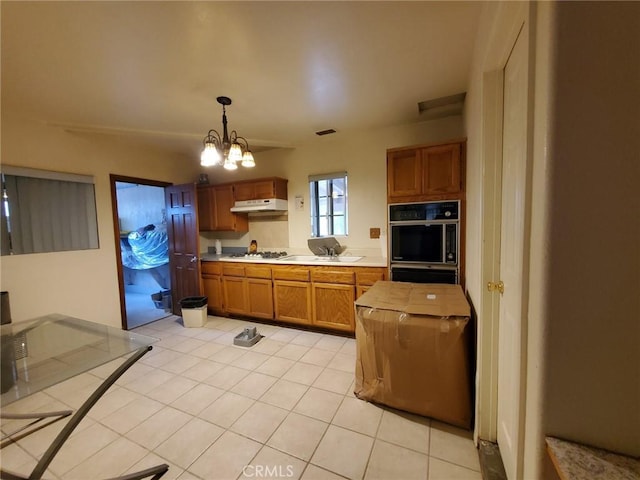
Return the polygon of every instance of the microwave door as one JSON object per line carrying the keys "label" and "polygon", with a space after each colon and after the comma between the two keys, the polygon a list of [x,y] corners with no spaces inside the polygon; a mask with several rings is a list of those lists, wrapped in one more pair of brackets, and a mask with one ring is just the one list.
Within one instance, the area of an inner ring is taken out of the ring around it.
{"label": "microwave door", "polygon": [[392,226],[392,261],[431,263],[443,263],[444,230],[442,224],[405,224]]}

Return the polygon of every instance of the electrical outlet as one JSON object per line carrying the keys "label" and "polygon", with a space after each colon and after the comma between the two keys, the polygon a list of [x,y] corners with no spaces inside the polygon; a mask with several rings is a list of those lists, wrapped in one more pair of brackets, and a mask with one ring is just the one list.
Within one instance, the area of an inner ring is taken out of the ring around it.
{"label": "electrical outlet", "polygon": [[376,239],[380,238],[380,232],[381,234],[380,228],[370,228],[370,238],[372,239]]}

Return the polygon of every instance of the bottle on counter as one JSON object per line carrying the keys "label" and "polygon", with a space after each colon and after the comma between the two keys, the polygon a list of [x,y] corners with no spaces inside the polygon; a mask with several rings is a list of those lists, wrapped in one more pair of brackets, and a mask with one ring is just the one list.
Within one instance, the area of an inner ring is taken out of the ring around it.
{"label": "bottle on counter", "polygon": [[222,248],[221,241],[219,240],[215,240],[215,246],[216,254],[218,254],[218,255],[222,253]]}
{"label": "bottle on counter", "polygon": [[249,248],[249,252],[250,254],[257,253],[258,248],[256,240],[251,240],[251,242]]}

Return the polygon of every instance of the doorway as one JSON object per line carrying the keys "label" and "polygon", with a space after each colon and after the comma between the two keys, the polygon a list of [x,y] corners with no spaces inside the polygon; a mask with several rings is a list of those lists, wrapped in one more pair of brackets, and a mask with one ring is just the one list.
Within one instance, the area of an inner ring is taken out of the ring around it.
{"label": "doorway", "polygon": [[123,329],[128,330],[172,315],[171,286],[168,249],[169,245],[166,226],[165,187],[171,184],[147,179],[110,175],[116,246],[116,258],[119,282],[122,324]]}
{"label": "doorway", "polygon": [[523,474],[525,445],[524,424],[526,416],[527,341],[528,323],[527,313],[530,218],[531,144],[531,64],[529,19],[526,8],[522,6],[521,15],[515,15],[510,23],[509,38],[497,54],[501,68],[483,74],[483,168],[486,174],[483,180],[482,235],[482,282],[486,287],[482,294],[482,324],[479,329],[478,354],[478,394],[476,412],[482,412],[477,421],[477,438],[497,443],[507,478],[521,478]]}

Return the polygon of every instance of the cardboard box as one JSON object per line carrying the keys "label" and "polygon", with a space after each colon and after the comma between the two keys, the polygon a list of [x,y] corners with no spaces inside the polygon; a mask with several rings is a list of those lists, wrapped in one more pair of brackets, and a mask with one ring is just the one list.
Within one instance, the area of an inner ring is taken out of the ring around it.
{"label": "cardboard box", "polygon": [[356,300],[356,338],[357,350],[355,394],[358,398],[433,418],[467,429],[471,428],[472,413],[471,394],[471,377],[469,357],[469,327],[470,307],[459,285],[435,284],[420,284],[401,282],[379,281]]}

